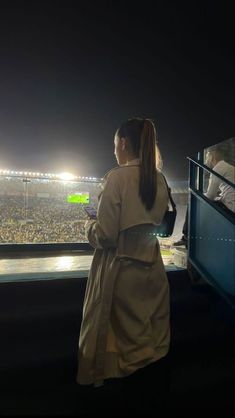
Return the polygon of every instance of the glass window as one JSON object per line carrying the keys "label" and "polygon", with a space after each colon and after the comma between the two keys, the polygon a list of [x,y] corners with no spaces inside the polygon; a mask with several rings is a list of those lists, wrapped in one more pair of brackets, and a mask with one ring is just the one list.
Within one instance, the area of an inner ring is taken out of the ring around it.
{"label": "glass window", "polygon": [[84,209],[86,204],[97,208],[98,196],[101,190],[101,181],[68,181],[56,180],[48,178],[16,177],[0,176],[0,243],[16,244],[27,243],[62,243],[87,242],[84,231],[84,222],[89,218]]}

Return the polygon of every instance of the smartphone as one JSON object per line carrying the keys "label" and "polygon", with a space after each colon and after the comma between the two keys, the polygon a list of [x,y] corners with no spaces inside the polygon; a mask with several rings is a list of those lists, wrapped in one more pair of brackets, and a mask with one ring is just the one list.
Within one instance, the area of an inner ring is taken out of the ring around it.
{"label": "smartphone", "polygon": [[97,219],[97,210],[94,208],[88,206],[84,206],[84,208],[90,219]]}

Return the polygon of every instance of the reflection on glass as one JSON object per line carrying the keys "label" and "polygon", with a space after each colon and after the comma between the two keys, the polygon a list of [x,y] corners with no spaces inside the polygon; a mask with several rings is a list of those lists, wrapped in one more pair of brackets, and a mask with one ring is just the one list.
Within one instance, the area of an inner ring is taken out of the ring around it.
{"label": "reflection on glass", "polygon": [[[205,149],[204,150],[203,161],[205,165],[214,170],[223,176],[232,183],[235,183],[234,173],[235,159],[235,137],[227,139]],[[210,197],[209,195],[212,195],[213,184],[212,183],[216,181],[214,176],[204,170],[203,189],[207,194],[209,198],[216,200],[222,196],[222,201],[226,196],[230,195],[229,200],[230,200],[229,205],[225,205],[229,207],[233,211],[234,203],[231,202],[234,201],[234,189],[222,182],[218,187],[218,196],[214,196]]]}
{"label": "reflection on glass", "polygon": [[204,149],[204,164],[211,168],[211,162],[212,156],[211,151],[212,153],[215,149],[220,151],[221,152],[223,156],[223,160],[232,165],[235,165],[235,137],[232,137],[228,139],[220,142],[214,145]]}

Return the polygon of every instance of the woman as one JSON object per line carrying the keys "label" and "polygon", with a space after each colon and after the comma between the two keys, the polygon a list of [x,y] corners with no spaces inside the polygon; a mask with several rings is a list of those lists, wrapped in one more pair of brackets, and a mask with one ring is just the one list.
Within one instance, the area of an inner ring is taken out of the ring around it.
{"label": "woman", "polygon": [[166,356],[169,348],[170,338],[169,313],[169,288],[157,238],[155,234],[155,226],[161,223],[168,205],[168,192],[163,176],[156,166],[157,157],[156,134],[153,122],[148,119],[133,118],[127,121],[117,130],[114,141],[115,154],[119,167],[112,170],[105,176],[105,183],[98,205],[97,220],[89,222],[87,229],[88,240],[95,249],[94,256],[87,284],[79,344],[79,364],[77,382],[83,385],[95,384],[97,386],[102,385],[104,379],[120,378],[131,375]]}

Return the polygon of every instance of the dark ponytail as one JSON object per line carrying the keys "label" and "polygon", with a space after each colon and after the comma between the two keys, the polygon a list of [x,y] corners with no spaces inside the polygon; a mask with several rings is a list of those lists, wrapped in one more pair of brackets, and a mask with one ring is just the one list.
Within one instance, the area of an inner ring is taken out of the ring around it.
{"label": "dark ponytail", "polygon": [[140,144],[140,150],[139,154],[140,162],[140,171],[139,194],[141,199],[145,205],[147,210],[152,209],[155,201],[157,190],[157,182],[156,159],[156,133],[155,128],[151,120],[145,120],[143,128],[141,135]]}
{"label": "dark ponytail", "polygon": [[151,210],[155,202],[157,191],[157,177],[156,160],[161,160],[159,151],[156,145],[156,132],[154,124],[150,119],[146,119],[134,118],[135,119],[130,119],[126,122],[118,129],[117,134],[119,138],[123,137],[128,139],[132,151],[136,157],[140,159],[140,168],[139,191],[139,195],[147,210]]}

